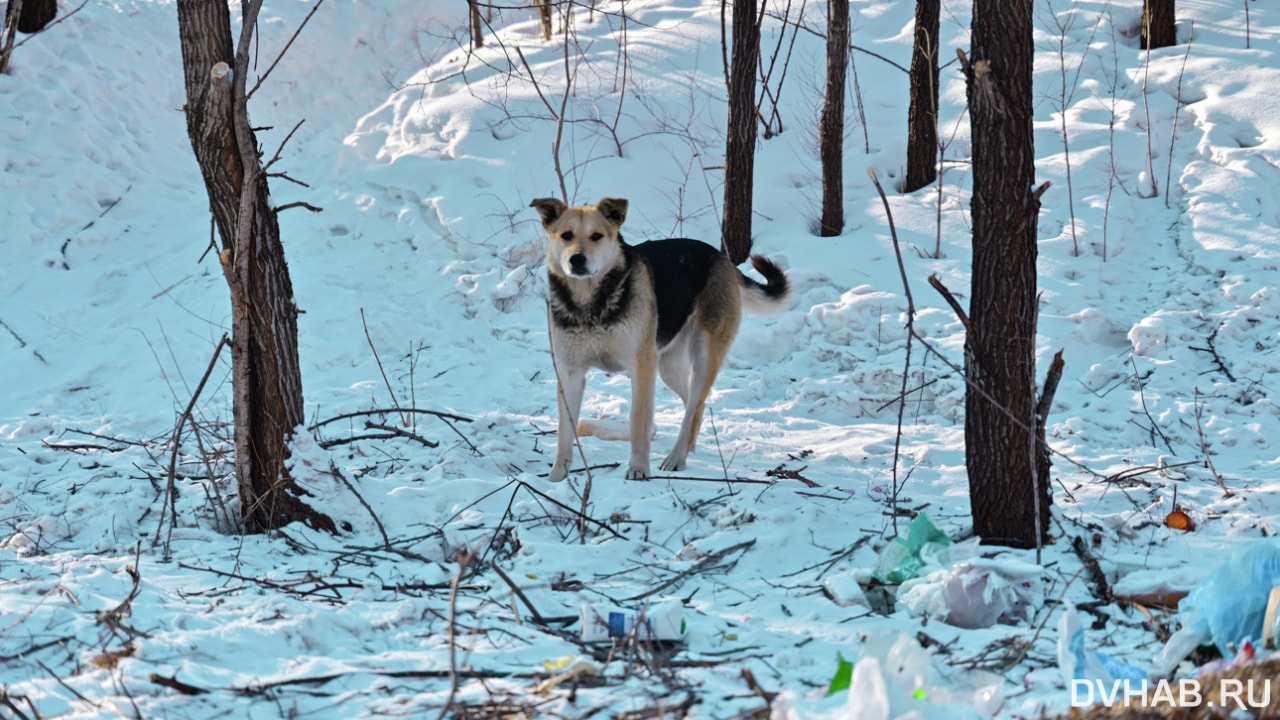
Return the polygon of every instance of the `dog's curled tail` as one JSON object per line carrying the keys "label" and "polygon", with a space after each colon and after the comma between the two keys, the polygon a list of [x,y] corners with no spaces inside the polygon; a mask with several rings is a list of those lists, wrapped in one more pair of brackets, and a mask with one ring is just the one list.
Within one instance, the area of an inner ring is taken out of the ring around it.
{"label": "dog's curled tail", "polygon": [[739,272],[742,292],[742,304],[745,312],[755,315],[771,315],[780,312],[788,307],[791,299],[791,285],[784,271],[769,259],[759,255],[752,255],[750,259],[754,268],[767,280],[763,284]]}

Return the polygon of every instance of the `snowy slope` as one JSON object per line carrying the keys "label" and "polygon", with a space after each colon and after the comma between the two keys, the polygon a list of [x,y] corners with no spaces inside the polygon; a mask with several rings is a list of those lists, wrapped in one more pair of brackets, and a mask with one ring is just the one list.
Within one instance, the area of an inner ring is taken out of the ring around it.
{"label": "snowy slope", "polygon": [[[795,308],[772,320],[747,319],[713,393],[707,424],[688,472],[639,484],[622,481],[626,445],[584,438],[592,485],[583,522],[585,476],[547,484],[555,416],[539,230],[529,199],[560,193],[552,147],[564,103],[561,165],[572,202],[628,197],[627,240],[717,236],[725,110],[718,4],[644,0],[575,11],[569,65],[575,79],[566,100],[564,34],[545,42],[531,10],[495,14],[483,51],[470,53],[460,3],[325,2],[250,106],[268,154],[305,118],[284,153],[272,190],[278,204],[307,201],[325,212],[285,211],[280,220],[297,296],[307,416],[313,422],[397,404],[463,417],[416,416],[412,428],[439,448],[404,439],[327,443],[366,433],[365,420],[401,423],[398,413],[335,421],[299,438],[293,470],[317,506],[348,524],[339,537],[292,526],[275,537],[241,537],[229,529],[237,510],[229,471],[230,367],[222,356],[181,444],[175,524],[164,499],[173,428],[230,323],[226,288],[211,253],[207,199],[186,136],[175,6],[164,0],[91,0],[81,12],[17,49],[12,74],[0,78],[0,378],[0,682],[46,717],[434,717],[450,694],[449,667],[463,668],[455,701],[472,705],[524,704],[564,716],[609,715],[695,700],[690,716],[724,719],[765,705],[740,675],[745,668],[794,717],[844,717],[846,697],[821,698],[841,655],[853,659],[903,633],[933,637],[936,699],[966,700],[974,666],[1003,675],[1002,718],[1068,707],[1054,667],[1060,602],[1093,600],[1070,540],[1085,536],[1114,584],[1189,587],[1226,551],[1277,529],[1280,411],[1271,396],[1280,366],[1280,63],[1276,9],[1232,4],[1179,2],[1180,46],[1145,53],[1133,37],[1141,2],[1037,4],[1037,173],[1051,183],[1040,219],[1040,364],[1064,347],[1067,366],[1049,424],[1055,459],[1055,542],[1043,555],[1044,604],[1031,621],[979,631],[834,603],[895,533],[890,501],[896,476],[904,509],[924,510],[953,537],[971,528],[963,455],[963,380],[936,356],[914,345],[899,467],[893,456],[905,354],[905,299],[882,206],[863,168],[873,168],[888,188],[922,332],[951,364],[962,363],[963,326],[924,281],[933,272],[962,297],[968,292],[968,128],[963,83],[953,65],[942,70],[942,135],[949,140],[942,192],[892,193],[905,156],[906,74],[911,52],[911,3],[853,2],[854,54],[866,134],[850,98],[844,235],[815,237],[820,182],[815,150],[824,58],[821,38],[766,20],[766,62],[780,46],[770,86],[779,97],[783,133],[761,141],[757,157],[755,249],[786,267],[797,289]],[[620,650],[597,679],[535,695],[549,661],[584,652],[572,622],[582,604],[684,598],[688,641],[674,656]],[[1140,614],[1103,607],[1109,621],[1088,642],[1143,665],[1159,647]],[[272,1],[264,8],[259,73],[272,61],[314,4]],[[625,418],[629,381],[594,375],[583,411],[593,418]],[[666,453],[682,416],[678,398],[660,389],[654,453]],[[967,44],[968,3],[944,8],[942,57]],[[457,593],[454,623],[448,599],[460,552],[478,557]],[[1175,501],[1198,523],[1192,534],[1162,526]],[[805,28],[822,30],[825,6],[804,6]],[[154,675],[210,691],[191,696],[152,681]],[[1206,455],[1235,495],[1226,497],[1203,461]],[[1034,554],[994,550],[1001,560],[1034,561]],[[1059,133],[1065,104],[1069,157]]]}

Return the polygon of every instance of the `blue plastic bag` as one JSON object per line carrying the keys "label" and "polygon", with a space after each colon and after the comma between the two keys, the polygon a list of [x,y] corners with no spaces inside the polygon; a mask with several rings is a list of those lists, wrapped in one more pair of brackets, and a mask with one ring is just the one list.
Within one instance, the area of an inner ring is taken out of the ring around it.
{"label": "blue plastic bag", "polygon": [[1266,607],[1272,587],[1280,586],[1280,537],[1256,541],[1232,553],[1225,563],[1194,588],[1179,604],[1179,616],[1183,627],[1215,644],[1224,657],[1233,657],[1235,652],[1229,645],[1237,649],[1247,641],[1258,643],[1261,638]]}

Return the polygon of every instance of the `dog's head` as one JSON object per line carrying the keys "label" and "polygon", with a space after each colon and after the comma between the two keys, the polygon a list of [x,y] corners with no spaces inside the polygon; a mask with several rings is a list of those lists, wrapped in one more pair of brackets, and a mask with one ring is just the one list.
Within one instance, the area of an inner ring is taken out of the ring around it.
{"label": "dog's head", "polygon": [[596,277],[612,268],[621,256],[622,248],[619,230],[625,219],[628,206],[628,200],[617,198],[603,198],[594,206],[569,207],[557,198],[535,199],[531,204],[538,212],[548,236],[548,269],[561,276],[585,279]]}

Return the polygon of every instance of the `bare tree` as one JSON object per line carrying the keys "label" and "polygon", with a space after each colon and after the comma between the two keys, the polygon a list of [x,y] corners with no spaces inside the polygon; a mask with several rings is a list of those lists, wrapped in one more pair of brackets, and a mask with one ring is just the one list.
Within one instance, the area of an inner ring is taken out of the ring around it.
{"label": "bare tree", "polygon": [[1177,45],[1177,37],[1175,17],[1175,0],[1144,0],[1142,35],[1142,47],[1152,49]]}
{"label": "bare tree", "polygon": [[965,349],[969,388],[966,394],[966,459],[975,532],[988,543],[1035,548],[1048,527],[1048,477],[1038,476],[1041,449],[1036,441],[1035,338],[1037,315],[1037,218],[1044,186],[1035,190],[1032,65],[1034,56],[1032,0],[974,0],[971,56],[960,55],[966,78],[973,139],[973,251],[970,320]]}
{"label": "bare tree", "polygon": [[233,46],[228,5],[225,0],[178,0],[177,6],[187,98],[185,109],[189,137],[204,179],[221,243],[221,263],[232,298],[232,368],[235,457],[243,526],[246,532],[262,532],[299,520],[333,532],[333,521],[306,504],[287,470],[288,442],[297,426],[303,422],[303,397],[297,349],[297,309],[280,239],[276,209],[270,203],[267,177],[248,117],[246,88],[251,42],[262,0],[250,0],[243,5],[243,27],[237,47]]}
{"label": "bare tree", "polygon": [[909,193],[932,184],[937,176],[938,141],[937,116],[939,90],[938,43],[940,28],[940,0],[917,0],[914,31],[914,46],[910,71],[910,101],[908,119],[907,163],[903,191]]}
{"label": "bare tree", "polygon": [[733,263],[742,263],[750,255],[753,202],[754,155],[757,136],[757,115],[755,99],[756,68],[759,56],[760,29],[758,24],[756,0],[734,0],[732,17],[732,53],[728,84],[728,125],[726,145],[722,247]]}
{"label": "bare tree", "polygon": [[828,22],[826,84],[825,99],[819,129],[819,134],[823,195],[820,235],[825,237],[838,236],[844,226],[843,203],[843,159],[845,86],[849,47],[850,23],[849,0],[828,0],[829,17]]}

